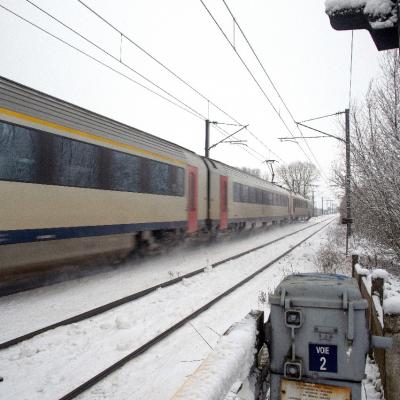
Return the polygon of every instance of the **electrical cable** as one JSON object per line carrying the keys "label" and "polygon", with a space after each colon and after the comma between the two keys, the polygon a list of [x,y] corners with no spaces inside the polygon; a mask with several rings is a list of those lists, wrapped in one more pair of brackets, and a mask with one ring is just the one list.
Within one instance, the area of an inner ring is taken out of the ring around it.
{"label": "electrical cable", "polygon": [[[241,62],[248,72],[260,90],[282,122],[285,127],[292,137],[294,137],[292,132],[268,96],[243,59],[225,33],[211,12],[205,4],[203,0],[200,1],[220,31],[232,48],[238,57]],[[296,141],[299,147],[308,160],[312,163],[310,158],[298,142]],[[323,173],[322,169],[320,167],[321,173]]]}
{"label": "electrical cable", "polygon": [[[65,40],[50,32],[15,12],[0,4],[0,7],[29,24],[78,52],[127,79],[174,105],[200,119],[205,120],[204,116],[184,103],[180,100],[166,91],[156,84],[136,71],[128,65],[124,63],[107,51],[58,19],[29,0],[25,0],[30,4],[80,37],[104,53],[128,68],[170,96],[188,108],[183,107],[133,79],[120,71],[117,70],[109,65],[71,44]],[[240,147],[244,150],[258,161],[260,161],[258,157],[254,155],[254,153],[260,155],[260,153],[246,145],[247,149],[244,147]],[[251,152],[247,150],[251,150]]]}
{"label": "electrical cable", "polygon": [[[102,21],[133,45],[149,57],[177,79],[214,107],[237,124],[242,125],[239,121],[203,94],[175,72],[158,59],[132,39],[129,37],[114,25],[88,5],[82,0],[76,0],[88,10],[95,15]],[[258,141],[262,145],[276,157],[283,161],[283,159],[270,149],[257,135],[253,133],[250,129],[246,128],[246,131]]]}
{"label": "electrical cable", "polygon": [[[279,91],[273,82],[265,67],[256,53],[254,49],[231,10],[225,0],[222,0],[224,4],[241,33],[246,42],[256,59],[263,71],[285,108],[292,120],[295,124],[302,137],[304,137],[303,133],[300,128],[296,123],[295,118],[282,97]],[[307,147],[310,153],[313,157],[319,168],[321,172],[325,175],[315,155],[311,149],[306,139],[304,138]],[[290,132],[292,136],[295,136]],[[312,161],[309,159],[310,163]]]}
{"label": "electrical cable", "polygon": [[164,96],[151,89],[135,80],[122,72],[114,68],[100,60],[80,49],[54,34],[50,32],[31,21],[25,18],[19,14],[11,10],[4,5],[0,4],[0,8],[12,14],[23,21],[36,28],[67,46],[78,52],[83,55],[114,72],[139,86],[163,99],[181,109],[187,112],[200,119],[204,119],[199,116],[188,109],[183,107]]}
{"label": "electrical cable", "polygon": [[325,115],[309,119],[297,122],[295,123],[303,123],[317,120],[333,116],[336,116],[341,114],[344,112],[336,112],[336,113]]}
{"label": "electrical cable", "polygon": [[[121,60],[121,57],[119,58],[116,57],[109,52],[86,37],[79,32],[69,26],[30,0],[24,0],[40,11],[60,24],[87,42],[92,45],[105,54],[123,65],[149,83],[153,85],[160,90],[175,100],[183,105],[203,119],[206,117],[194,109],[186,104],[182,101],[142,74],[137,71]],[[122,43],[121,41],[120,50],[122,47]]]}

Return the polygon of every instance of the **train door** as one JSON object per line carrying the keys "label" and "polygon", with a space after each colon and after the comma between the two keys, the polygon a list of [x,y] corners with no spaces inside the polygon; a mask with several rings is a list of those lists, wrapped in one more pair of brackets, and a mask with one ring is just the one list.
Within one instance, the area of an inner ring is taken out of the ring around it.
{"label": "train door", "polygon": [[193,166],[188,166],[188,226],[188,233],[192,233],[197,231],[198,227],[198,168]]}
{"label": "train door", "polygon": [[227,229],[228,225],[228,177],[226,176],[220,176],[220,223],[219,225],[220,229]]}

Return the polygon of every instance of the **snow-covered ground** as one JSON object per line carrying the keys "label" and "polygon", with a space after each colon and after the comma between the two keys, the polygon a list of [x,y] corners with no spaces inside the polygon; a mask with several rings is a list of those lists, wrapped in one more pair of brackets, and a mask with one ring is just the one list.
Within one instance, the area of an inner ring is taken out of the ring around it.
{"label": "snow-covered ground", "polygon": [[[10,398],[23,399],[51,399],[58,398],[133,350],[239,281],[249,274],[267,263],[322,226],[318,225],[275,244],[173,286],[159,290],[143,298],[91,319],[50,331],[6,350],[0,352],[0,363],[4,380],[1,384],[0,390]],[[197,364],[192,360],[203,358],[209,348],[205,342],[195,343],[199,336],[194,328],[199,321],[205,321],[205,336],[213,336],[214,342],[232,323],[241,319],[252,308],[257,308],[259,291],[267,292],[279,282],[284,274],[294,272],[291,266],[298,259],[290,254],[284,264],[276,264],[265,274],[260,275],[255,286],[252,282],[246,285],[252,296],[236,291],[230,301],[224,300],[218,305],[180,330],[171,338],[157,346],[159,355],[164,361],[175,360],[174,367],[161,368],[156,376],[166,384],[158,384],[152,371],[130,363],[136,373],[140,372],[144,374],[131,382],[137,389],[149,391],[132,395],[131,386],[125,394],[106,392],[104,396],[96,393],[103,390],[100,385],[88,393],[97,398],[150,398],[159,399],[168,398]],[[278,230],[248,239],[247,247],[236,241],[218,249],[213,257],[219,259],[270,240],[275,236],[282,236],[283,230]],[[216,260],[210,258],[211,251],[202,250],[194,264],[196,268]],[[15,321],[23,319],[29,327],[32,316],[14,307]],[[51,299],[46,303],[42,300],[42,312],[46,313]],[[114,281],[114,289],[121,298],[120,288]],[[150,356],[140,357],[148,362],[154,353],[150,351]],[[311,248],[307,241],[302,250]],[[308,254],[308,265],[312,260],[312,255]],[[185,339],[179,338],[181,334],[190,336]],[[172,342],[172,354],[168,353],[171,347],[167,344]],[[170,258],[168,267],[175,263]],[[162,394],[153,393],[162,389]],[[174,379],[176,367],[179,371]],[[187,259],[193,263],[193,256]],[[13,323],[10,316],[7,323]],[[153,367],[159,363],[150,362]],[[111,384],[112,392],[115,385]]]}
{"label": "snow-covered ground", "polygon": [[[273,245],[167,288],[161,289],[143,298],[88,320],[55,329],[6,350],[0,352],[0,375],[5,379],[0,384],[0,398],[21,399],[56,399],[124,356],[271,260],[322,226],[318,225]],[[333,223],[281,260],[161,342],[80,396],[79,399],[169,399],[187,378],[211,352],[221,335],[234,323],[241,320],[251,309],[263,309],[268,314],[267,296],[287,273],[316,271],[315,261],[321,245],[330,242],[330,231],[336,227]],[[105,274],[11,296],[6,309],[7,324],[17,323],[19,330],[8,329],[8,337],[24,328],[28,331],[32,329],[31,323],[37,315],[50,313],[50,318],[42,318],[40,322],[57,320],[125,295],[164,280],[167,275],[187,272],[252,247],[299,228],[304,225],[298,224],[252,236],[242,241],[234,241],[196,250],[185,251],[174,255],[145,262],[135,271],[125,268]],[[36,301],[35,293],[39,299],[35,306],[29,305],[29,301]],[[70,303],[66,308],[61,307],[61,300]],[[12,303],[15,307],[13,322]]]}
{"label": "snow-covered ground", "polygon": [[147,288],[197,269],[206,267],[212,263],[275,239],[284,235],[312,225],[321,220],[325,220],[330,216],[325,216],[312,219],[306,222],[274,227],[266,231],[248,235],[241,235],[228,241],[221,241],[211,245],[188,249],[175,249],[166,256],[154,257],[122,266],[114,270],[93,276],[77,279],[0,298],[0,342],[4,342],[13,338],[44,327],[120,298]]}
{"label": "snow-covered ground", "polygon": [[366,379],[363,380],[362,385],[362,400],[384,400],[380,375],[379,372],[378,367],[373,360],[368,357],[365,371],[366,375]]}

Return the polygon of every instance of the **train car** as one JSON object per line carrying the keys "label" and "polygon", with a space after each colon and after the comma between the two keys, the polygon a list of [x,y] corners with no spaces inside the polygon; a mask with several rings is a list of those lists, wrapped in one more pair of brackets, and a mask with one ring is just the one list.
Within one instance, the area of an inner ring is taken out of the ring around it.
{"label": "train car", "polygon": [[278,186],[268,182],[255,176],[250,175],[238,169],[214,160],[205,160],[209,170],[210,180],[210,216],[211,224],[214,229],[224,230],[229,229],[233,230],[282,222],[289,220],[289,192]]}
{"label": "train car", "polygon": [[139,130],[0,77],[0,292],[2,283],[60,265],[108,261],[110,257],[120,260],[136,249],[147,249],[157,243],[203,233],[241,229],[309,217],[310,210],[305,199],[291,194],[282,188],[220,162],[202,157],[187,149]]}
{"label": "train car", "polygon": [[10,274],[61,263],[68,263],[101,255],[125,256],[139,243],[150,243],[152,239],[171,233],[196,232],[204,226],[206,218],[206,189],[207,169],[201,157],[177,145],[2,78],[0,82],[0,190],[1,196],[0,219],[0,281]]}
{"label": "train car", "polygon": [[291,219],[294,220],[300,220],[298,219],[306,220],[310,218],[311,218],[312,209],[311,202],[303,197],[299,195],[295,194],[291,194],[290,199],[290,211]]}

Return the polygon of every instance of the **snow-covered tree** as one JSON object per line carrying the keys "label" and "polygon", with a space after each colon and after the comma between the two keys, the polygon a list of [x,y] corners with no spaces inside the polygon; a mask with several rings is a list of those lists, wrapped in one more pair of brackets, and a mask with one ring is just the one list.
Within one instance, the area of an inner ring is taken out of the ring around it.
{"label": "snow-covered tree", "polygon": [[319,175],[316,166],[309,162],[305,162],[297,161],[287,164],[281,165],[277,168],[276,173],[277,176],[282,185],[288,189],[293,192],[301,195],[308,198],[311,192],[310,187],[317,179]]}
{"label": "snow-covered tree", "polygon": [[[382,77],[371,83],[365,101],[361,105],[353,107],[351,116],[352,164],[352,204],[356,233],[367,238],[370,242],[394,250],[400,258],[400,131],[399,127],[400,119],[400,59],[398,50],[384,53],[381,60]],[[344,184],[343,174],[336,174],[336,178]]]}

